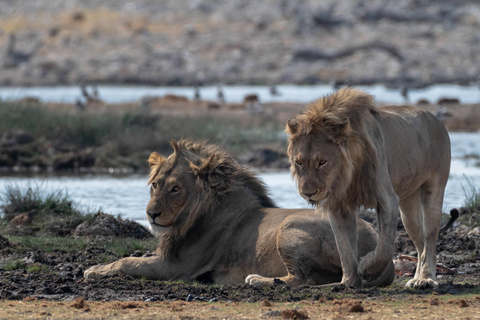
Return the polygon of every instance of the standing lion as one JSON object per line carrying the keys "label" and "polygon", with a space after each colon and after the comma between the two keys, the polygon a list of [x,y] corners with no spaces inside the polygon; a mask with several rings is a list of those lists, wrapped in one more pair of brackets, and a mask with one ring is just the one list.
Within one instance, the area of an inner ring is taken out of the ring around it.
{"label": "standing lion", "polygon": [[[106,275],[121,274],[152,279],[171,280],[177,279],[219,283],[244,283],[260,286],[284,283],[293,286],[304,284],[322,284],[340,281],[342,272],[334,235],[327,217],[314,214],[314,210],[304,209],[277,209],[268,195],[264,185],[249,169],[239,164],[220,147],[202,142],[182,140],[172,143],[175,152],[167,158],[153,152],[149,158],[150,172],[151,198],[147,206],[147,217],[153,230],[158,236],[160,241],[156,255],[149,257],[128,257],[106,265],[97,265],[86,270],[84,276],[88,279],[95,279]],[[356,226],[364,241],[358,244],[358,253],[362,256],[375,249],[377,238],[375,230],[365,221],[357,218]],[[389,268],[373,285],[388,285],[394,280],[394,262],[390,261]]]}
{"label": "standing lion", "polygon": [[[372,97],[366,93],[352,88],[344,88],[307,106],[304,113],[287,122],[286,132],[290,134],[288,152],[292,172],[296,179],[300,195],[320,210],[328,212],[340,255],[343,273],[342,284],[354,287],[363,287],[362,278],[371,282],[388,266],[394,255],[394,244],[399,206],[403,223],[418,252],[418,263],[414,277],[406,286],[419,288],[436,286],[436,246],[442,213],[444,190],[448,179],[451,159],[449,135],[443,125],[432,113],[410,106],[391,106],[377,109]],[[376,209],[379,228],[379,239],[376,249],[358,261],[357,244],[364,240],[358,236],[355,214],[356,209],[361,207]]]}

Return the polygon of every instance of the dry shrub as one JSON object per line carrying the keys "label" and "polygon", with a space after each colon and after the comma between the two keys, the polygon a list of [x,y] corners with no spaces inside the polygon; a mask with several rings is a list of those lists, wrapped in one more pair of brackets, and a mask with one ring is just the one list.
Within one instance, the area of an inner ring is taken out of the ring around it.
{"label": "dry shrub", "polygon": [[84,297],[80,297],[75,299],[74,300],[70,305],[72,307],[77,309],[81,309],[88,308],[88,305]]}
{"label": "dry shrub", "polygon": [[361,303],[356,303],[354,304],[350,307],[349,312],[354,313],[361,313],[365,312],[365,311]]}
{"label": "dry shrub", "polygon": [[113,304],[113,308],[116,309],[131,309],[142,308],[144,307],[143,303],[132,301],[127,301],[121,302],[123,301],[118,301]]}
{"label": "dry shrub", "polygon": [[264,307],[270,307],[274,305],[270,302],[271,301],[266,300],[265,300],[261,302],[261,306]]}
{"label": "dry shrub", "polygon": [[460,299],[458,302],[459,307],[464,308],[469,306],[469,305],[464,299]]}
{"label": "dry shrub", "polygon": [[282,319],[309,319],[308,313],[307,312],[303,310],[293,309],[286,309],[282,311],[281,316]]}

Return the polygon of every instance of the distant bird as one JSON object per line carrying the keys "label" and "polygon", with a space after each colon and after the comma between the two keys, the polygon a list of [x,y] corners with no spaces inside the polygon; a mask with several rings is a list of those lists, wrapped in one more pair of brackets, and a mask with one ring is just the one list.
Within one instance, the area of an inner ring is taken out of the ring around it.
{"label": "distant bird", "polygon": [[201,97],[200,90],[198,86],[195,86],[194,89],[194,101],[199,102],[201,101]]}
{"label": "distant bird", "polygon": [[404,99],[405,103],[408,103],[409,101],[409,89],[405,86],[402,85],[400,89],[400,92],[402,96]]}
{"label": "distant bird", "polygon": [[335,89],[333,90],[337,90],[345,86],[348,86],[348,82],[340,80],[332,80],[330,83],[330,85]]}
{"label": "distant bird", "polygon": [[443,107],[439,105],[440,106],[437,106],[435,111],[435,115],[441,122],[445,122],[444,121],[446,117],[451,117],[452,115],[452,113],[445,107]]}
{"label": "distant bird", "polygon": [[274,85],[272,86],[270,86],[270,94],[273,96],[280,96],[281,94],[278,90],[278,88]]}
{"label": "distant bird", "polygon": [[222,103],[225,103],[225,97],[221,86],[218,86],[217,89],[217,96],[218,100]]}
{"label": "distant bird", "polygon": [[78,97],[75,102],[75,106],[78,111],[83,112],[85,109],[85,103],[83,103]]}

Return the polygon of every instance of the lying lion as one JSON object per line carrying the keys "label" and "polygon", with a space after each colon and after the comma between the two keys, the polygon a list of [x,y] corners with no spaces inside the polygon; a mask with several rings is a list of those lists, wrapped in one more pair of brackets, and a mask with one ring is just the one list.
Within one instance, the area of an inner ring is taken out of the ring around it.
{"label": "lying lion", "polygon": [[[154,152],[149,158],[150,170],[151,199],[147,207],[147,217],[153,230],[159,237],[160,241],[156,256],[124,258],[110,264],[94,266],[85,271],[84,278],[93,279],[108,275],[119,274],[165,280],[195,280],[212,283],[247,283],[258,286],[282,283],[292,286],[307,284],[323,284],[340,281],[342,277],[342,271],[333,233],[327,218],[308,209],[277,209],[267,194],[264,184],[247,168],[240,165],[222,149],[214,145],[181,139],[178,143],[171,141],[175,153],[166,158]],[[361,257],[375,249],[377,238],[376,231],[366,222],[357,218],[357,226],[360,239],[358,251]],[[389,285],[394,279],[393,262],[389,269],[374,285]],[[269,278],[261,277],[253,273],[259,273]]]}

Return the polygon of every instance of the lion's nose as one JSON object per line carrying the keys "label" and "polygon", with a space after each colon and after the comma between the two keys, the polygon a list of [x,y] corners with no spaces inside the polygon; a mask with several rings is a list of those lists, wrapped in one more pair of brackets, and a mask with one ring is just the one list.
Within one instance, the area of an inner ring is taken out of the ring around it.
{"label": "lion's nose", "polygon": [[147,215],[151,217],[152,221],[153,221],[162,214],[160,213],[162,212],[153,213],[149,213],[151,212],[146,211]]}
{"label": "lion's nose", "polygon": [[309,198],[314,195],[319,191],[317,190],[316,190],[312,193],[302,192],[305,196]]}

